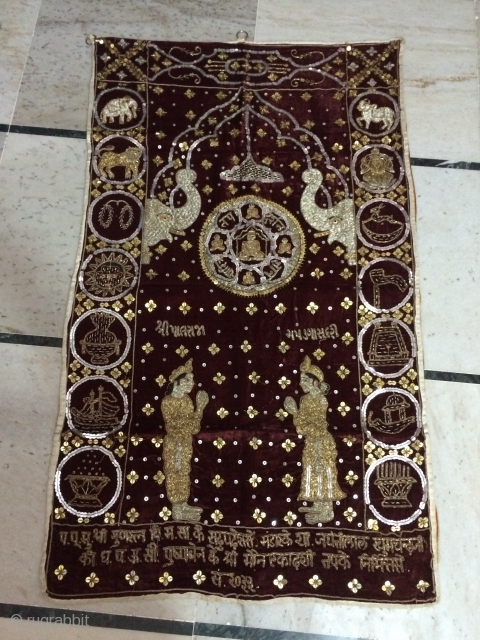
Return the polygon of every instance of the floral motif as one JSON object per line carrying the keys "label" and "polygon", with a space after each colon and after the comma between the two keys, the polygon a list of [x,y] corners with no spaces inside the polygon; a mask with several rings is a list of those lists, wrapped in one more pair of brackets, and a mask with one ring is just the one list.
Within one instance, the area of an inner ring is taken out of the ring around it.
{"label": "floral motif", "polygon": [[146,344],[142,346],[142,350],[147,354],[151,353],[154,349],[154,348],[149,341]]}
{"label": "floral motif", "polygon": [[278,384],[282,387],[280,388],[284,389],[289,385],[291,384],[291,381],[284,376],[283,376],[278,380]]}
{"label": "floral motif", "polygon": [[281,408],[276,412],[275,416],[281,420],[282,422],[287,416],[288,418],[288,413],[282,408]]}
{"label": "floral motif", "polygon": [[346,378],[349,375],[350,371],[350,370],[343,365],[342,364],[338,370],[337,369],[337,374],[342,380]]}
{"label": "floral motif", "polygon": [[257,450],[262,443],[262,440],[256,437],[253,437],[249,442],[250,446],[255,450]]}
{"label": "floral motif", "polygon": [[185,345],[180,345],[176,350],[176,352],[179,356],[183,358],[184,357],[189,353],[189,349],[184,346]]}
{"label": "floral motif", "polygon": [[348,587],[353,593],[357,593],[362,587],[361,583],[355,578],[353,580],[348,583]]}
{"label": "floral motif", "polygon": [[66,515],[65,516],[65,511],[63,507],[59,507],[54,509],[54,518],[57,520],[65,519]]}
{"label": "floral motif", "polygon": [[285,354],[290,348],[290,346],[283,341],[278,345],[278,349],[279,349],[281,353]]}
{"label": "floral motif", "polygon": [[346,403],[342,401],[338,407],[336,408],[343,417],[347,415],[347,414],[350,410],[350,408]]}
{"label": "floral motif", "polygon": [[133,569],[132,571],[125,575],[126,582],[127,581],[130,586],[134,586],[136,582],[140,581],[139,580],[139,577]]}
{"label": "floral motif", "polygon": [[351,507],[348,507],[343,513],[343,514],[348,521],[348,522],[352,522],[355,517],[357,516],[357,512]]}
{"label": "floral motif", "polygon": [[168,509],[165,505],[159,513],[159,516],[165,521],[167,521],[171,515],[172,513],[170,509]]}
{"label": "floral motif", "polygon": [[135,522],[138,518],[140,514],[139,513],[135,508],[131,508],[126,514],[127,518],[128,518],[130,523],[131,523]]}
{"label": "floral motif", "polygon": [[307,305],[306,309],[307,309],[312,315],[316,313],[318,309],[319,308],[317,304],[312,301]]}
{"label": "floral motif", "polygon": [[213,484],[218,488],[222,486],[224,484],[225,480],[218,474],[216,474],[212,480],[212,484]]}
{"label": "floral motif", "polygon": [[146,308],[148,312],[152,312],[157,306],[155,302],[153,300],[149,300],[145,305]]}
{"label": "floral motif", "polygon": [[369,530],[378,531],[379,529],[378,521],[375,519],[368,519],[367,523],[367,527]]}
{"label": "floral motif", "polygon": [[96,574],[97,573],[92,572],[90,575],[85,578],[85,582],[87,583],[90,588],[94,588],[95,586],[100,580]]}
{"label": "floral motif", "polygon": [[227,308],[220,302],[219,302],[215,305],[214,305],[213,309],[219,314],[223,313],[223,311]]}
{"label": "floral motif", "polygon": [[217,524],[222,520],[224,516],[223,515],[217,508],[211,515],[212,520]]}
{"label": "floral motif", "polygon": [[241,350],[245,353],[247,353],[252,347],[247,340],[244,340],[242,344],[240,346]]}
{"label": "floral motif", "polygon": [[164,386],[167,381],[165,377],[163,375],[159,375],[155,380],[160,387]]}
{"label": "floral motif", "polygon": [[430,584],[427,582],[423,580],[419,580],[419,581],[416,586],[422,593],[426,593],[424,592],[429,588]]}
{"label": "floral motif", "polygon": [[249,481],[251,485],[255,488],[262,482],[262,478],[258,476],[258,475],[254,473],[250,478]]}
{"label": "floral motif", "polygon": [[107,524],[111,525],[115,524],[115,514],[113,513],[106,513],[104,516],[104,523]]}
{"label": "floral motif", "polygon": [[156,473],[153,477],[153,479],[156,483],[160,485],[164,482],[165,478],[165,476],[163,472],[159,470]]}
{"label": "floral motif", "polygon": [[273,584],[279,588],[277,589],[283,589],[284,586],[288,583],[287,579],[283,577],[284,576],[280,574],[273,580]]}
{"label": "floral motif", "polygon": [[286,487],[290,487],[293,482],[294,478],[289,474],[287,474],[282,478],[282,482]]}
{"label": "floral motif", "polygon": [[186,315],[191,309],[191,307],[186,302],[182,302],[179,307],[179,309],[183,315]]}
{"label": "floral motif", "polygon": [[419,517],[418,520],[418,527],[421,528],[428,528],[429,524],[429,520],[428,517]]}
{"label": "floral motif", "polygon": [[322,585],[323,582],[322,581],[317,574],[315,574],[308,580],[309,584],[315,589]]}
{"label": "floral motif", "polygon": [[256,384],[260,379],[260,375],[258,374],[254,371],[252,371],[248,378],[253,384]]}
{"label": "floral motif", "polygon": [[220,348],[214,343],[213,343],[208,347],[208,351],[213,355],[216,355],[220,350]]}
{"label": "floral motif", "polygon": [[342,340],[345,344],[347,347],[352,341],[353,343],[354,339],[350,332],[346,332],[341,338]]}
{"label": "floral motif", "polygon": [[321,359],[325,354],[325,353],[322,349],[318,348],[313,352],[313,356],[318,360],[322,360]]}
{"label": "floral motif", "polygon": [[164,572],[164,574],[158,578],[159,582],[164,586],[167,586],[171,581],[172,583],[173,578],[168,572]]}
{"label": "floral motif", "polygon": [[292,512],[293,511],[288,511],[286,515],[284,516],[283,520],[289,524],[291,526],[297,518],[297,515]]}
{"label": "floral motif", "polygon": [[317,267],[312,271],[310,275],[315,278],[318,279],[324,275],[324,272],[322,271]]}
{"label": "floral motif", "polygon": [[143,412],[148,416],[149,416],[154,413],[155,409],[149,404],[151,403],[147,403],[142,409],[142,413]]}
{"label": "floral motif", "polygon": [[258,311],[258,309],[253,303],[249,303],[246,308],[247,313],[250,315],[252,315]]}
{"label": "floral motif", "polygon": [[222,419],[229,415],[229,411],[222,407],[221,408],[217,410],[217,415]]}
{"label": "floral motif", "polygon": [[248,406],[246,412],[248,416],[252,419],[257,415],[258,415],[258,412],[252,405]]}
{"label": "floral motif", "polygon": [[258,523],[261,523],[266,516],[266,513],[262,511],[258,508],[257,507],[252,515],[253,519]]}
{"label": "floral motif", "polygon": [[226,379],[226,378],[224,375],[219,372],[217,372],[213,379],[217,384],[221,385]]}
{"label": "floral motif", "polygon": [[395,589],[395,586],[389,581],[385,581],[385,582],[382,586],[382,591],[384,591],[389,597]]}
{"label": "floral motif", "polygon": [[193,579],[196,583],[197,585],[201,585],[206,579],[206,575],[202,573],[202,571],[201,570],[197,570],[197,572],[193,575]]}
{"label": "floral motif", "polygon": [[139,479],[139,475],[135,472],[137,471],[131,470],[126,477],[129,481],[132,485],[133,484]]}
{"label": "floral motif", "polygon": [[163,442],[163,438],[158,437],[155,437],[151,438],[151,440],[152,444],[156,447],[154,448],[160,448]]}
{"label": "floral motif", "polygon": [[63,580],[64,576],[68,573],[64,566],[65,565],[60,564],[54,571],[54,573],[59,581]]}
{"label": "floral motif", "polygon": [[288,438],[282,444],[282,448],[284,448],[287,452],[288,454],[296,445],[296,444]]}
{"label": "floral motif", "polygon": [[282,315],[287,309],[287,307],[282,303],[280,303],[275,306],[275,310],[280,314]]}

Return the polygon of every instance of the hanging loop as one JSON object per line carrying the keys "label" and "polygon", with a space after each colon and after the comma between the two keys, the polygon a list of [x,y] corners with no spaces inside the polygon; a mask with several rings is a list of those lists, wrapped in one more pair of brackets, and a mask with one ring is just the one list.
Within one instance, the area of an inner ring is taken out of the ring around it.
{"label": "hanging loop", "polygon": [[246,42],[249,36],[248,32],[244,30],[239,30],[236,35],[237,41],[242,42]]}

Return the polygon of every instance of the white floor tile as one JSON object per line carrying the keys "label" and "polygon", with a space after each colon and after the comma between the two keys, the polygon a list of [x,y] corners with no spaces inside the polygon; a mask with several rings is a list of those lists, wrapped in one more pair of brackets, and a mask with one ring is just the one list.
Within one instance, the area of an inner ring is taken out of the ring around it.
{"label": "white floor tile", "polygon": [[0,77],[0,123],[8,125],[11,121],[23,72],[31,42],[41,0],[8,0],[0,5],[0,48],[1,54]]}
{"label": "white floor tile", "polygon": [[255,39],[259,42],[340,42],[379,41],[400,38],[405,38],[403,75],[408,131],[412,156],[456,160],[478,161],[480,157],[480,142],[478,108],[478,70],[477,43],[473,1],[425,0],[419,3],[415,0],[405,0],[401,3],[383,2],[379,0],[359,0],[349,3],[332,0],[303,0],[295,5],[294,11],[290,0],[259,0],[258,17]]}
{"label": "white floor tile", "polygon": [[86,141],[80,140],[10,133],[5,148],[0,173],[2,231],[4,246],[0,256],[0,271],[3,275],[3,292],[0,313],[0,331],[62,337],[67,300],[79,241],[83,211],[86,153]]}
{"label": "white floor tile", "polygon": [[480,257],[478,246],[480,239],[480,218],[478,214],[478,202],[480,195],[480,171],[414,167],[414,177],[417,195],[418,222],[417,226],[418,250],[418,262],[417,267],[420,280],[421,302],[421,313],[426,369],[470,373],[480,373],[480,345],[477,338],[478,312],[480,305],[480,289],[478,283],[480,268]]}
{"label": "white floor tile", "polygon": [[240,3],[233,0],[186,0],[170,1],[146,0],[140,3],[134,3],[129,0],[107,0],[96,4],[93,11],[91,0],[65,0],[60,3],[53,0],[44,0],[37,25],[22,84],[14,120],[14,124],[82,130],[86,130],[89,85],[91,69],[91,49],[84,40],[90,34],[160,40],[221,41],[235,41],[237,31],[244,29],[253,34],[256,10],[256,0],[244,0]]}

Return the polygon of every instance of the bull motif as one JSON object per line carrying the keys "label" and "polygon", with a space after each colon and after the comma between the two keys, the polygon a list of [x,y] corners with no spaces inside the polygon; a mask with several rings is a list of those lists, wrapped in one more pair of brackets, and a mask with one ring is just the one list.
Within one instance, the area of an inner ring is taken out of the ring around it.
{"label": "bull motif", "polygon": [[370,124],[372,123],[382,123],[382,129],[385,130],[389,129],[393,126],[395,117],[394,111],[389,107],[379,107],[365,98],[361,100],[357,106],[362,115],[357,118],[357,123],[361,126],[362,120],[365,124],[365,129],[369,130]]}
{"label": "bull motif", "polygon": [[130,122],[134,118],[136,118],[138,106],[136,100],[129,96],[122,97],[113,99],[108,102],[101,111],[100,115],[100,119],[103,124],[109,123],[113,123],[118,116],[118,123],[123,125],[126,118],[126,122]]}
{"label": "bull motif", "polygon": [[112,170],[115,167],[125,167],[125,179],[128,180],[139,173],[139,165],[142,154],[142,149],[135,146],[129,147],[123,152],[114,152],[114,146],[109,146],[100,150],[98,154],[100,157],[98,163],[98,171],[100,176],[114,180],[115,176]]}
{"label": "bull motif", "polygon": [[318,206],[315,201],[316,194],[323,181],[323,174],[318,169],[308,169],[301,174],[306,186],[301,197],[300,208],[305,221],[319,232],[314,236],[328,236],[328,244],[337,241],[347,249],[346,258],[350,265],[356,265],[356,237],[354,207],[353,199],[345,199],[330,208],[323,208]]}

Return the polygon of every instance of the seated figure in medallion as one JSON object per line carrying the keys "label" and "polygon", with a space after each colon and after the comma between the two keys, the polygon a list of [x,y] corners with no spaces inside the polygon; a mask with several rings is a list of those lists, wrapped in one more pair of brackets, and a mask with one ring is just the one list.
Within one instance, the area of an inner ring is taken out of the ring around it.
{"label": "seated figure in medallion", "polygon": [[334,518],[333,502],[345,498],[346,494],[341,489],[338,483],[336,463],[337,452],[334,439],[327,429],[327,416],[328,402],[325,395],[329,387],[324,381],[324,376],[320,368],[312,364],[310,359],[307,355],[300,366],[300,385],[305,395],[301,397],[298,408],[294,399],[289,396],[285,398],[284,405],[287,412],[291,414],[298,434],[304,436],[305,440],[302,458],[302,473],[300,493],[298,497],[299,501],[313,502],[312,506],[300,507],[298,511],[306,513],[305,518],[308,524],[315,524],[329,522]]}
{"label": "seated figure in medallion", "polygon": [[239,258],[244,261],[259,260],[263,259],[265,255],[264,251],[262,251],[260,243],[256,236],[256,233],[254,229],[249,229],[246,235],[246,239],[242,243]]}
{"label": "seated figure in medallion", "polygon": [[197,409],[188,395],[194,386],[192,358],[183,365],[174,370],[170,376],[166,394],[161,404],[161,408],[167,434],[164,439],[163,450],[164,468],[167,496],[172,505],[172,520],[180,520],[199,521],[203,509],[187,505],[190,494],[191,459],[193,454],[192,437],[200,431],[203,412],[209,400],[208,394],[202,390],[197,393],[196,398]]}

